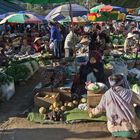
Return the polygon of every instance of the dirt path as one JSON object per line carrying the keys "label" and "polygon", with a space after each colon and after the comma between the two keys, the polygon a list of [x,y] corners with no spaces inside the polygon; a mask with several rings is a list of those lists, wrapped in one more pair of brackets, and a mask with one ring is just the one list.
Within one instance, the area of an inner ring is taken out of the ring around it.
{"label": "dirt path", "polygon": [[24,84],[18,86],[16,90],[16,94],[9,102],[5,103],[0,106],[0,140],[126,140],[124,139],[118,139],[112,138],[106,127],[106,123],[89,123],[69,124],[54,124],[52,125],[44,124],[45,125],[32,123],[28,121],[27,121],[25,117],[22,117],[22,113],[33,104],[33,99],[34,95],[32,91],[37,83],[41,81],[42,79],[41,75],[39,74],[43,71],[42,70],[41,68],[29,81]]}

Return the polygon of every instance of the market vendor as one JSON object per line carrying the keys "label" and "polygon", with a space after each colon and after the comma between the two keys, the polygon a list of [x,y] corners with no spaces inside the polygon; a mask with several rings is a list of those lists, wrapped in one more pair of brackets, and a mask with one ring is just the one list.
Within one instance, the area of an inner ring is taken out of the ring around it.
{"label": "market vendor", "polygon": [[131,33],[128,33],[126,40],[125,38],[124,48],[124,52],[127,53],[131,52],[133,47],[135,46],[135,38],[134,40],[135,35]]}
{"label": "market vendor", "polygon": [[88,61],[86,65],[81,65],[79,71],[80,77],[80,81],[84,83],[88,82],[92,82],[92,83],[96,82],[96,79],[95,74],[97,70],[95,70],[97,69],[93,67],[94,63],[96,63],[96,60],[92,58],[90,61]]}
{"label": "market vendor", "polygon": [[137,137],[139,132],[139,128],[140,120],[137,118],[133,104],[135,104],[140,105],[140,97],[139,95],[132,92],[128,87],[129,87],[128,83],[126,79],[123,75],[119,74],[117,74],[109,77],[110,89],[103,95],[101,100],[99,104],[96,108],[91,108],[89,109],[89,113],[90,117],[93,117],[99,114],[105,110],[106,112],[107,118],[108,120],[107,125],[108,129],[112,134],[112,136],[116,137],[131,138],[135,138]]}
{"label": "market vendor", "polygon": [[78,41],[78,38],[76,34],[75,33],[75,29],[73,33],[71,28],[70,27],[70,32],[68,34],[65,39],[64,47],[65,51],[65,57],[68,58],[72,56],[73,56],[74,48]]}
{"label": "market vendor", "polygon": [[89,54],[89,58],[90,62],[92,60],[95,62],[91,64],[93,65],[92,66],[95,70],[95,75],[98,83],[99,82],[105,83],[104,82],[104,65],[102,60],[103,54],[102,49],[99,48],[101,47],[96,46],[98,47],[96,47],[91,50],[90,50]]}
{"label": "market vendor", "polygon": [[81,39],[80,43],[76,46],[77,53],[76,51],[76,56],[84,55],[87,56],[89,52],[89,45],[90,41],[88,37],[89,36],[85,36]]}
{"label": "market vendor", "polygon": [[41,53],[42,49],[41,44],[41,39],[42,38],[38,37],[36,38],[35,38],[34,42],[34,46],[33,46],[36,53]]}
{"label": "market vendor", "polygon": [[27,54],[28,55],[30,53],[31,49],[31,47],[28,43],[28,42],[27,38],[24,38],[22,44],[20,51],[19,55],[20,54],[24,55]]}

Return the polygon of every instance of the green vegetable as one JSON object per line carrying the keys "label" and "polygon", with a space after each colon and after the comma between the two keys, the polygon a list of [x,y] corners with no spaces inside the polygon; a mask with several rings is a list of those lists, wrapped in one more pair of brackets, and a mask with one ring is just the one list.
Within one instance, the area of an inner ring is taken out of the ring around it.
{"label": "green vegetable", "polygon": [[100,89],[99,85],[95,84],[97,85],[93,86],[93,91],[96,91]]}
{"label": "green vegetable", "polygon": [[12,76],[14,78],[15,82],[22,80],[25,80],[29,75],[30,71],[25,65],[17,64],[18,65],[13,65],[8,67],[6,71],[6,74]]}
{"label": "green vegetable", "polygon": [[13,81],[13,78],[12,77],[7,75],[4,73],[0,73],[0,85],[9,84],[11,84],[9,83]]}

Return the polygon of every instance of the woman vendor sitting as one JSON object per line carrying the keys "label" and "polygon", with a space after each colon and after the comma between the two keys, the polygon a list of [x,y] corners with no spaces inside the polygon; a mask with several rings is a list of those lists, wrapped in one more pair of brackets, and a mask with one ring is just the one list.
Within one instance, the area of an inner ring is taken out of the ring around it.
{"label": "woman vendor sitting", "polygon": [[96,69],[93,68],[92,64],[96,62],[95,61],[94,59],[90,59],[92,60],[88,61],[86,65],[81,65],[80,68],[79,72],[80,74],[80,80],[85,83],[86,82],[92,82],[92,83],[96,82],[96,78],[94,72],[95,74]]}
{"label": "woman vendor sitting", "polygon": [[42,51],[41,44],[41,39],[42,38],[39,37],[35,38],[34,43],[34,49],[36,53],[38,53]]}
{"label": "woman vendor sitting", "polygon": [[101,100],[99,104],[96,108],[90,108],[89,111],[90,116],[92,117],[99,114],[105,110],[106,112],[107,118],[108,120],[107,125],[108,129],[112,134],[115,137],[131,138],[135,138],[137,137],[139,132],[139,128],[140,120],[137,118],[134,107],[133,105],[135,104],[140,105],[140,97],[139,95],[132,92],[128,87],[129,87],[128,83],[126,79],[123,75],[119,74],[117,74],[109,77],[110,89],[103,95]]}

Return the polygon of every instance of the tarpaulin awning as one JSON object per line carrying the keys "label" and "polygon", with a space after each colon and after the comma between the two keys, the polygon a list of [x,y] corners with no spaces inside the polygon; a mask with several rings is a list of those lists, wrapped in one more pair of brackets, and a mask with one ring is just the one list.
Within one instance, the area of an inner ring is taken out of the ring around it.
{"label": "tarpaulin awning", "polygon": [[101,2],[105,4],[109,4],[115,6],[119,6],[127,8],[136,8],[140,7],[140,0],[98,0],[98,2]]}
{"label": "tarpaulin awning", "polygon": [[56,3],[69,2],[69,0],[20,0],[23,2],[28,3],[37,4],[50,3]]}
{"label": "tarpaulin awning", "polygon": [[6,1],[4,0],[0,0],[0,15],[10,12],[15,12],[24,11],[25,9],[16,4],[14,4],[11,2]]}

